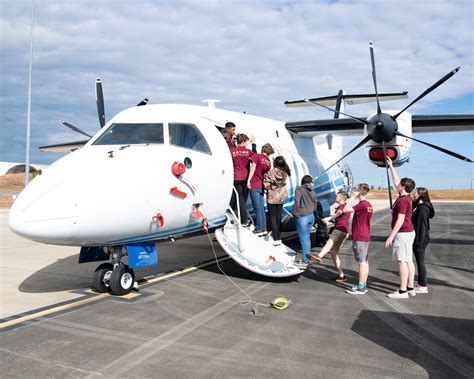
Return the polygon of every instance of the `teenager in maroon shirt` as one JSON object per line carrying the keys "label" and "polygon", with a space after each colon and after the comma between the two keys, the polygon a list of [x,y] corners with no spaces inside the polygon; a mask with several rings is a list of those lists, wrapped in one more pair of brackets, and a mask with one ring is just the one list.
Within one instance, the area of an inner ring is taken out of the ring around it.
{"label": "teenager in maroon shirt", "polygon": [[332,220],[335,222],[334,229],[325,245],[318,255],[310,255],[310,259],[314,262],[321,263],[324,256],[329,252],[331,253],[331,257],[333,261],[338,274],[334,280],[337,282],[342,283],[347,281],[342,269],[338,253],[348,235],[348,225],[351,214],[351,212],[344,212],[344,210],[348,196],[347,192],[342,192],[344,191],[337,192],[337,188],[332,181],[335,192],[337,193],[336,197],[337,207],[335,212],[332,216],[322,219],[323,223],[327,223]]}
{"label": "teenager in maroon shirt", "polygon": [[393,246],[392,260],[397,260],[399,269],[400,281],[400,289],[386,296],[390,298],[401,299],[405,299],[416,295],[414,288],[415,267],[413,261],[413,243],[415,238],[415,234],[412,222],[412,200],[410,195],[415,188],[415,183],[413,179],[407,178],[399,179],[391,159],[386,157],[387,163],[391,171],[393,182],[400,196],[393,205],[392,213],[391,232],[385,243],[386,248]]}
{"label": "teenager in maroon shirt", "polygon": [[254,154],[251,158],[251,163],[250,170],[247,182],[247,187],[250,191],[250,195],[256,216],[256,223],[254,233],[260,236],[263,236],[267,234],[265,209],[264,204],[264,191],[263,184],[264,174],[271,169],[271,164],[269,156],[273,154],[275,149],[268,143],[262,146],[262,154]]}
{"label": "teenager in maroon shirt", "polygon": [[[243,226],[248,226],[249,222],[247,213],[246,204],[248,197],[247,179],[249,174],[250,161],[254,153],[246,147],[248,145],[249,139],[247,135],[243,134],[237,134],[237,140],[238,146],[230,149],[232,157],[234,169],[234,186],[236,189],[238,196],[239,204],[240,220]],[[237,211],[237,203],[234,193],[231,202],[231,206],[236,213]]]}
{"label": "teenager in maroon shirt", "polygon": [[[368,251],[370,240],[370,222],[373,212],[373,208],[370,202],[365,199],[369,191],[369,187],[367,183],[363,183],[358,185],[347,202],[344,208],[344,212],[354,212],[352,223],[352,240],[354,256],[359,265],[359,280],[358,285],[353,287],[349,290],[346,290],[347,293],[358,295],[364,295],[367,291],[367,281],[369,270]],[[353,207],[352,204],[357,198],[360,202]]]}

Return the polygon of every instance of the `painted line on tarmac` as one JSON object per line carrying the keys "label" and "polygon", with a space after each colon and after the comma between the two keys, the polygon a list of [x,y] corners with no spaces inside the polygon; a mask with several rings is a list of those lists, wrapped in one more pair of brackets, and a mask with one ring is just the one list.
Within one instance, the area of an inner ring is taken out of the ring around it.
{"label": "painted line on tarmac", "polygon": [[[61,305],[53,305],[38,312],[31,313],[15,318],[10,318],[6,321],[0,322],[0,330],[14,327],[24,323],[32,321],[41,318],[47,317],[57,313],[63,312],[108,298],[122,299],[128,296],[117,296],[107,293],[98,294],[96,295],[92,292],[89,293],[85,292],[86,299],[72,300]],[[216,264],[216,260],[214,258],[213,260],[167,274],[150,279],[145,279],[139,284],[139,288],[145,288],[155,283],[169,279],[195,271],[201,268]],[[231,259],[229,256],[218,258],[217,262],[222,262]],[[131,299],[139,295],[133,294],[127,297]]]}

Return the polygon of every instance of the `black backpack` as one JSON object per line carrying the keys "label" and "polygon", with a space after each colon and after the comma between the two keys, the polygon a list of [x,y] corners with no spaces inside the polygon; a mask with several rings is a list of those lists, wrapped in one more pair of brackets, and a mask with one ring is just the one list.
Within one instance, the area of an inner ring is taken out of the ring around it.
{"label": "black backpack", "polygon": [[329,237],[329,231],[327,225],[321,221],[324,217],[323,210],[321,203],[318,201],[317,205],[317,209],[314,213],[315,219],[315,224],[317,228],[316,234],[315,239],[316,237],[315,245],[318,247],[323,247],[326,243]]}

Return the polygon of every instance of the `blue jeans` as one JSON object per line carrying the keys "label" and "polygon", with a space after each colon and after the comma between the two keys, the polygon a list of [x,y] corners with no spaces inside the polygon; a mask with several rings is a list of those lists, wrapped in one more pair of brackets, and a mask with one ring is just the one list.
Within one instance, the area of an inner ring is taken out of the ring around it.
{"label": "blue jeans", "polygon": [[250,195],[251,199],[256,216],[256,226],[255,224],[256,231],[261,231],[266,230],[266,220],[264,204],[264,193],[262,189],[250,189]]}
{"label": "blue jeans", "polygon": [[308,215],[296,217],[296,228],[298,233],[302,251],[303,257],[303,262],[308,262],[310,253],[311,246],[310,235],[311,229],[314,223],[314,214],[312,213]]}

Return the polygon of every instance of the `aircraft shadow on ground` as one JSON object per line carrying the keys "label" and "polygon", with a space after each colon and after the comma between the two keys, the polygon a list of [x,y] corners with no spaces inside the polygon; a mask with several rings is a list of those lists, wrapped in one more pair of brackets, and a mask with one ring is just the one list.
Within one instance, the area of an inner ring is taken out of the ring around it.
{"label": "aircraft shadow on ground", "polygon": [[[472,352],[473,340],[472,333],[466,332],[474,328],[474,320],[466,319],[418,315],[414,318],[402,313],[362,310],[353,324],[351,330],[363,337],[387,350],[392,352],[403,358],[409,359],[425,369],[430,377],[463,377],[464,372],[473,372],[472,361]],[[457,362],[463,362],[463,367],[453,367],[453,361],[446,356],[446,351],[455,358]],[[444,336],[448,336],[448,341]],[[456,372],[457,368],[461,371]]]}
{"label": "aircraft shadow on ground", "polygon": [[[32,293],[43,293],[89,289],[91,285],[93,274],[97,266],[105,262],[95,262],[78,264],[78,254],[59,260],[37,271],[24,280],[19,287],[19,292]],[[176,245],[172,243],[166,243],[158,245],[158,252],[159,264],[157,265],[144,268],[135,269],[136,280],[151,276],[157,276],[197,265],[203,262],[213,260],[214,256],[208,244],[206,239],[190,241],[192,240],[185,241]],[[225,255],[222,250],[216,248],[216,252],[218,257]],[[122,261],[127,264],[127,257]],[[190,249],[190,243],[194,248]]]}

